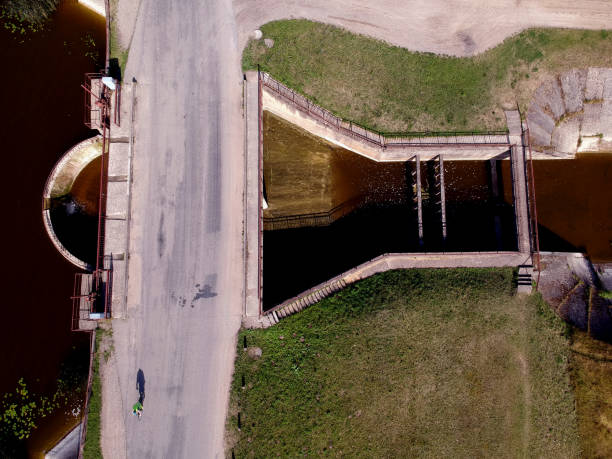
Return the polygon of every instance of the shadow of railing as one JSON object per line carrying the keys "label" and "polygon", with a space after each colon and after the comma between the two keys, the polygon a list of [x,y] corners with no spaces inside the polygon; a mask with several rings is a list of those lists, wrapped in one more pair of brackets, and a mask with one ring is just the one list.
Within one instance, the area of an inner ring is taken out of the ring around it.
{"label": "shadow of railing", "polygon": [[273,217],[263,217],[264,231],[309,227],[327,226],[331,224],[335,221],[355,210],[364,204],[367,199],[363,196],[357,196],[346,201],[326,212],[301,214]]}

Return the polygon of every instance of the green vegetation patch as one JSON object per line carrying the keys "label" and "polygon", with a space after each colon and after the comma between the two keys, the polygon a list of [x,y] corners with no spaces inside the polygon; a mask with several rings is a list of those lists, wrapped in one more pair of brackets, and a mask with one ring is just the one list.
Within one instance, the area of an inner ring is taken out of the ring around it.
{"label": "green vegetation patch", "polygon": [[[233,451],[236,457],[356,456],[371,457],[510,457],[521,456],[574,457],[579,454],[574,405],[567,368],[569,349],[565,326],[538,297],[514,296],[512,269],[394,270],[365,279],[266,330],[244,330],[240,332],[227,429],[228,456]],[[263,352],[261,359],[253,359],[242,349],[245,338],[248,348],[259,347]]]}
{"label": "green vegetation patch", "polygon": [[506,40],[502,44],[486,52],[470,58],[459,58],[410,51],[375,39],[352,33],[341,28],[305,20],[285,20],[267,23],[261,29],[265,38],[274,39],[273,48],[267,48],[262,40],[249,42],[243,54],[243,69],[256,69],[259,64],[264,71],[342,117],[378,131],[395,132],[430,130],[442,131],[506,129],[503,108],[515,108],[517,102],[525,109],[534,91],[541,82],[559,72],[576,67],[612,66],[612,35],[607,32],[558,29],[530,29]]}
{"label": "green vegetation patch", "polygon": [[101,447],[101,422],[102,400],[100,370],[100,352],[104,336],[108,333],[106,330],[98,328],[96,331],[96,352],[94,356],[93,367],[93,375],[91,393],[88,410],[86,437],[83,452],[83,457],[87,459],[98,459],[103,457]]}
{"label": "green vegetation patch", "polygon": [[612,345],[589,337],[587,333],[575,329],[572,336],[572,352],[570,361],[571,377],[575,393],[579,432],[584,457],[593,458],[612,457],[612,436],[610,432],[612,428]]}
{"label": "green vegetation patch", "polygon": [[123,48],[120,42],[117,22],[118,0],[111,0],[110,43],[110,60],[115,59],[121,71],[122,78],[126,68],[129,53],[129,49]]}
{"label": "green vegetation patch", "polygon": [[[46,20],[56,9],[60,0],[0,0],[0,18],[7,24],[19,24],[24,27],[35,24],[39,24]],[[18,31],[14,29],[11,31]],[[25,33],[25,29],[24,31],[20,33]],[[12,27],[6,27],[10,29]]]}

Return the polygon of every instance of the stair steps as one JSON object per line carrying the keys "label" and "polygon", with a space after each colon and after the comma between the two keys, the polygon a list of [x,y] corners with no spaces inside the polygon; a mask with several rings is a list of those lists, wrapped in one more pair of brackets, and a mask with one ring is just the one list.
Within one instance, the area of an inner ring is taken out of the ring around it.
{"label": "stair steps", "polygon": [[274,309],[265,313],[265,316],[269,318],[271,325],[278,323],[281,319],[298,312],[313,304],[314,304],[344,288],[348,284],[342,278],[331,282],[314,291],[297,298],[293,301],[277,309]]}
{"label": "stair steps", "polygon": [[519,265],[517,292],[520,293],[525,293],[529,294],[532,290],[532,283],[533,265]]}

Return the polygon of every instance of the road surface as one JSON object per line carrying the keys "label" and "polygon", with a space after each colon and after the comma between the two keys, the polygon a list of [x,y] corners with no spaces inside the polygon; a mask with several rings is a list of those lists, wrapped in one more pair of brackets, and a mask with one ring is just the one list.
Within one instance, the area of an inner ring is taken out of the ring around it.
{"label": "road surface", "polygon": [[[170,2],[143,0],[136,23],[125,80],[137,79],[131,238],[127,320],[114,322],[115,342],[125,439],[115,439],[114,450],[119,457],[124,447],[128,458],[204,458],[222,456],[224,420],[236,341],[242,310],[242,160],[241,75],[231,0]],[[140,396],[136,386],[138,370],[142,370],[144,382],[144,414],[139,422],[128,410]]]}

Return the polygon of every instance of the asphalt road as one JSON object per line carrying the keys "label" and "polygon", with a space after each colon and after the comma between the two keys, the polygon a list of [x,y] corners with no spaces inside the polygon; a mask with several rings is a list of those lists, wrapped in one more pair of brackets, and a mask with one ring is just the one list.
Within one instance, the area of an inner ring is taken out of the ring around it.
{"label": "asphalt road", "polygon": [[[128,458],[205,458],[223,455],[223,432],[229,385],[242,306],[242,156],[241,79],[234,21],[230,0],[207,2],[188,0],[177,2],[143,0],[137,20],[125,80],[138,79],[135,127],[133,201],[128,298],[128,320],[115,322],[115,341],[125,428],[125,440],[115,445],[117,453],[124,447]],[[130,415],[129,408],[140,397],[136,386],[138,370],[142,370],[141,383],[144,387],[144,414],[141,421]]]}

